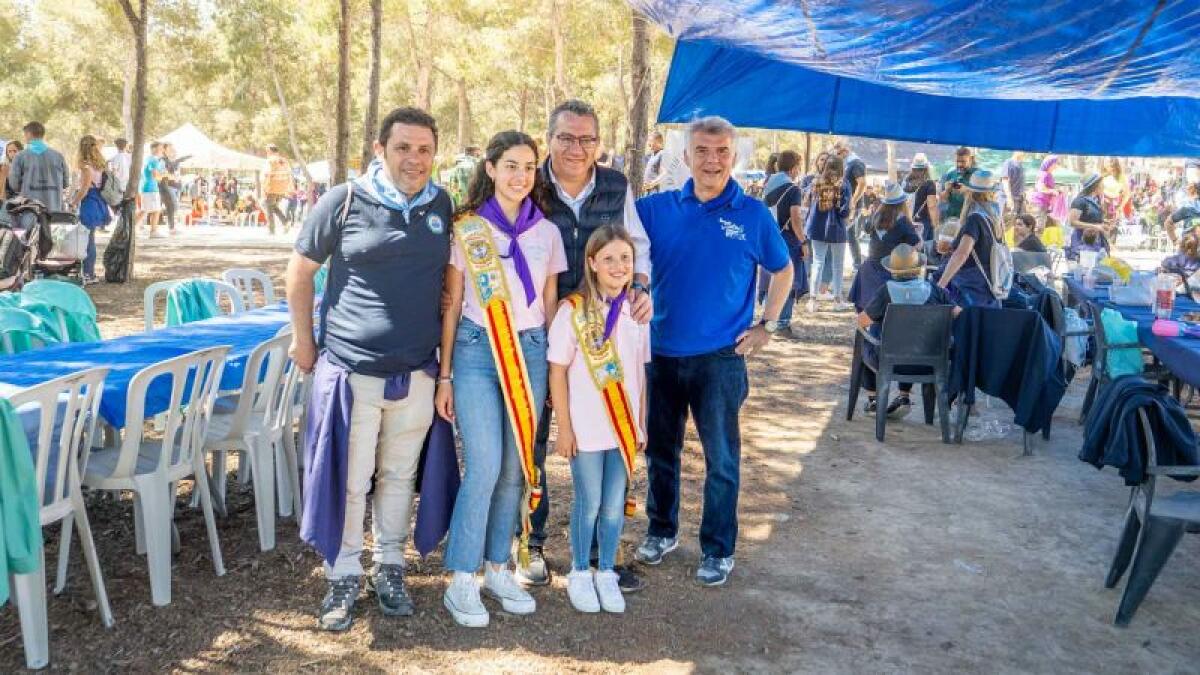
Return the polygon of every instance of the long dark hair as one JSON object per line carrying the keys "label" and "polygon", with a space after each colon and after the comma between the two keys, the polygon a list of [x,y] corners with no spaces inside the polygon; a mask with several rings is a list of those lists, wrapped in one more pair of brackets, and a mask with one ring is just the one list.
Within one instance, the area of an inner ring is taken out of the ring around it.
{"label": "long dark hair", "polygon": [[[476,211],[495,194],[495,183],[486,171],[486,164],[496,165],[505,152],[514,147],[524,145],[530,148],[535,156],[535,162],[539,159],[538,147],[534,139],[525,133],[513,130],[496,133],[488,143],[483,161],[478,162],[469,184],[466,198],[454,213],[456,218],[464,214]],[[534,184],[529,196],[542,211],[546,212],[546,184],[540,169],[535,174]]]}
{"label": "long dark hair", "polygon": [[891,204],[883,203],[877,210],[873,217],[873,224],[875,230],[888,231],[894,226],[899,215],[902,213],[905,206],[904,202]]}

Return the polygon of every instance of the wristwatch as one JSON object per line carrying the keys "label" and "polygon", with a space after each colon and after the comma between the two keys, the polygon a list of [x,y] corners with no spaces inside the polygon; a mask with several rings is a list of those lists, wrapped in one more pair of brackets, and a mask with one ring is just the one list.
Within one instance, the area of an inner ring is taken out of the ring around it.
{"label": "wristwatch", "polygon": [[772,320],[764,319],[761,323],[767,333],[772,335],[779,331],[781,327],[779,320]]}
{"label": "wristwatch", "polygon": [[639,281],[633,281],[630,287],[632,290],[644,293],[648,295],[650,294],[650,289],[643,283]]}

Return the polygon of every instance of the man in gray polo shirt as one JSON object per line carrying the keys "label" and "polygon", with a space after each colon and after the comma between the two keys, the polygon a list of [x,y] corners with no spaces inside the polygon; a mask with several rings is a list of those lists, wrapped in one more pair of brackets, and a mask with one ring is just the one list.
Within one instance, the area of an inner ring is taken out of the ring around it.
{"label": "man in gray polo shirt", "polygon": [[[299,234],[287,273],[288,298],[294,332],[291,354],[302,371],[313,371],[306,446],[305,507],[300,535],[323,555],[329,588],[320,612],[320,627],[327,630],[348,630],[364,572],[361,559],[366,498],[374,480],[372,518],[374,567],[368,580],[385,615],[412,615],[413,606],[404,584],[404,550],[422,445],[433,420],[437,347],[441,334],[440,305],[444,273],[450,252],[452,206],[449,196],[429,180],[438,143],[436,122],[426,111],[401,107],[385,117],[375,148],[376,158],[356,181],[331,189],[315,206]],[[316,340],[313,336],[314,275],[325,262],[329,266]]]}
{"label": "man in gray polo shirt", "polygon": [[[16,189],[19,195],[42,203],[50,211],[64,211],[63,193],[68,184],[69,176],[65,160],[61,154],[47,145],[44,140],[45,128],[40,122],[33,121],[23,127],[26,143],[25,149],[13,159],[9,180]],[[32,223],[33,215],[26,213],[21,227],[29,227]]]}

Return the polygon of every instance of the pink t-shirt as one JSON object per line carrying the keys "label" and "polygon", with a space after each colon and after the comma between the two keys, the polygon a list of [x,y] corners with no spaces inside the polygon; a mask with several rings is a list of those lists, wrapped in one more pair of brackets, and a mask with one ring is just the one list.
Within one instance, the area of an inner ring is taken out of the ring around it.
{"label": "pink t-shirt", "polygon": [[[545,326],[545,314],[542,294],[546,279],[551,275],[566,271],[568,266],[565,250],[558,227],[548,220],[543,219],[521,235],[519,241],[529,266],[537,297],[532,304],[527,304],[524,288],[511,258],[501,257],[501,266],[505,273],[509,292],[511,296],[514,319],[518,331]],[[465,276],[463,316],[486,328],[486,320],[472,281],[467,274],[467,263],[461,246],[456,242],[452,249],[450,263]],[[511,245],[511,239],[489,222],[496,247],[502,256],[507,254]]]}
{"label": "pink t-shirt", "polygon": [[[589,373],[571,321],[572,308],[565,304],[558,309],[549,331],[547,357],[549,362],[568,367],[569,406],[572,424],[579,450],[586,452],[610,450],[618,447],[617,439],[612,427],[601,395]],[[613,334],[624,375],[624,383],[638,429],[638,440],[644,441],[646,436],[641,424],[642,391],[645,385],[645,365],[651,357],[648,325],[639,324],[632,319],[627,302],[623,307]]]}

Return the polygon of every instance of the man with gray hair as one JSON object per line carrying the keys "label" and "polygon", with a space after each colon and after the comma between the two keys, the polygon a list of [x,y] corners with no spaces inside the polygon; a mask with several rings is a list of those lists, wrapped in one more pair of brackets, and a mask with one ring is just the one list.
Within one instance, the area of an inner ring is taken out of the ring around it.
{"label": "man with gray hair", "polygon": [[[558,276],[558,288],[563,296],[579,288],[587,265],[584,252],[588,238],[601,226],[623,226],[635,243],[634,282],[629,300],[632,317],[642,324],[649,322],[653,312],[648,288],[650,267],[649,242],[634,205],[634,199],[625,177],[620,171],[597,164],[597,156],[601,142],[598,116],[591,104],[578,100],[567,100],[557,105],[548,117],[548,155],[541,171],[547,185],[552,187],[547,196],[545,217],[559,227],[568,260],[568,270]],[[534,455],[542,480],[543,497],[538,508],[531,515],[529,565],[518,565],[517,577],[529,585],[549,584],[550,574],[543,555],[550,498],[544,467],[552,408],[548,402],[541,414]],[[644,588],[644,582],[625,565],[615,566],[622,592],[632,592]]]}
{"label": "man with gray hair", "polygon": [[[736,129],[721,117],[704,117],[687,126],[685,160],[693,177],[680,189],[653,194],[637,201],[637,210],[650,240],[655,314],[651,324],[652,359],[647,374],[649,406],[646,454],[649,483],[646,509],[649,520],[648,535],[637,551],[637,560],[655,566],[677,546],[681,454],[687,417],[690,410],[705,454],[706,472],[700,542],[702,554],[695,581],[708,587],[724,584],[734,565],[740,468],[739,410],[750,391],[745,359],[766,345],[780,326],[778,319],[792,285],[793,266],[775,219],[763,202],[746,195],[731,176],[735,160]],[[753,326],[756,272],[759,265],[771,273],[764,320]]]}

